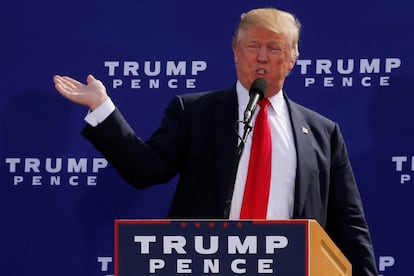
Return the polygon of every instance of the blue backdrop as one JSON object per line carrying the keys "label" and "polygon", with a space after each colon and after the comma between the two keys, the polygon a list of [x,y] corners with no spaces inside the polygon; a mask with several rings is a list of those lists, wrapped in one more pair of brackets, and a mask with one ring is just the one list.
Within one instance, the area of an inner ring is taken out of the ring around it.
{"label": "blue backdrop", "polygon": [[412,4],[409,0],[289,1],[186,1],[149,0],[87,1],[75,0],[70,2],[21,0],[4,3],[0,13],[0,81],[0,209],[2,222],[0,228],[0,275],[113,275],[113,220],[119,218],[164,218],[175,186],[175,181],[142,191],[135,190],[125,183],[102,157],[80,134],[86,109],[68,102],[55,91],[52,80],[53,74],[67,74],[83,81],[90,72],[104,82],[113,100],[122,111],[139,135],[145,139],[157,128],[166,105],[175,94],[209,90],[232,86],[236,80],[231,47],[231,39],[241,13],[255,7],[272,6],[291,11],[298,16],[303,25],[298,64],[287,80],[285,90],[291,98],[337,121],[345,137],[371,230],[380,274],[386,276],[409,275],[411,270],[414,225],[410,215],[414,186],[414,165],[412,143],[414,136],[412,117],[414,64],[412,30],[413,25]]}

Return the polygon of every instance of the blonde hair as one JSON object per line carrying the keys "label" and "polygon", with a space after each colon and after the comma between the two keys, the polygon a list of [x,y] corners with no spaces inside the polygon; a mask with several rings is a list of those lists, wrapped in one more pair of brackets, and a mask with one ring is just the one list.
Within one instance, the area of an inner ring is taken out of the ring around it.
{"label": "blonde hair", "polygon": [[240,38],[240,33],[243,28],[248,27],[263,27],[268,29],[276,33],[281,34],[286,34],[291,41],[292,57],[297,59],[299,55],[299,51],[298,47],[300,31],[301,25],[298,19],[292,14],[285,11],[279,10],[275,8],[257,8],[259,9],[254,9],[242,14],[241,16],[241,20],[236,30],[234,35],[232,44],[233,48],[237,46]]}

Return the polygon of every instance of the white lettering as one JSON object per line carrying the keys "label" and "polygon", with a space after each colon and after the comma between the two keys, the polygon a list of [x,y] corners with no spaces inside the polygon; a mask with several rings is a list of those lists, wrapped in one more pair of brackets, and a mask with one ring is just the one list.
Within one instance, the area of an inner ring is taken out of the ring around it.
{"label": "white lettering", "polygon": [[371,63],[368,59],[361,59],[360,64],[360,73],[379,73],[380,71],[380,59],[376,58],[377,59],[372,59]]}
{"label": "white lettering", "polygon": [[58,187],[62,185],[62,178],[63,181],[67,180],[65,183],[71,186],[79,186],[83,184],[87,186],[97,186],[97,176],[82,176],[82,178],[79,176],[71,176],[63,178],[62,176],[58,175],[53,175],[48,178],[43,176],[35,175],[30,177],[26,177],[19,175],[13,177],[13,185],[16,186],[25,182],[33,186],[43,186],[47,184],[51,186]]}
{"label": "white lettering", "polygon": [[149,254],[150,250],[149,251],[149,246],[151,242],[156,242],[156,236],[134,236],[134,242],[140,244],[140,253],[143,254]]}
{"label": "white lettering", "polygon": [[123,85],[123,81],[120,79],[114,79],[113,82],[112,88],[115,89]]}
{"label": "white lettering", "polygon": [[112,264],[112,257],[98,257],[97,259],[98,263],[101,263],[101,271],[104,272],[108,271],[108,267],[111,262]]}
{"label": "white lettering", "polygon": [[77,176],[71,176],[69,179],[69,184],[72,186],[78,186],[79,184],[78,179],[79,181],[79,177]]}
{"label": "white lettering", "polygon": [[16,172],[16,166],[19,162],[20,164],[20,158],[6,158],[6,163],[9,164],[9,172],[14,172],[12,173]]}
{"label": "white lettering", "polygon": [[401,67],[402,62],[400,58],[386,58],[382,59],[378,58],[374,58],[370,59],[366,58],[362,58],[358,59],[333,59],[297,60],[296,64],[299,68],[300,75],[314,74],[321,75],[330,75],[334,73],[342,75],[349,75],[353,73],[366,74],[390,73],[394,70]]}
{"label": "white lettering", "polygon": [[[129,84],[128,87],[127,83],[120,79],[112,79],[112,89],[118,89],[125,86],[127,88],[134,89],[132,90],[139,89],[159,89],[162,83],[160,79],[151,79],[144,80],[146,79],[132,79],[128,80]],[[173,89],[181,88],[183,87],[187,89],[192,89],[196,88],[196,79],[177,79],[173,78],[164,81],[167,87]]]}
{"label": "white lettering", "polygon": [[274,254],[276,249],[286,248],[288,244],[288,239],[284,236],[266,236],[266,254]]}
{"label": "white lettering", "polygon": [[59,186],[61,182],[60,183],[61,177],[59,176],[51,176],[50,181],[50,185],[55,186],[55,185]]}
{"label": "white lettering", "polygon": [[[315,85],[320,84],[324,87],[332,87],[336,86],[347,87],[354,87],[354,81],[355,77],[324,77],[320,78],[306,77],[304,80],[304,87],[310,87]],[[390,86],[390,81],[389,83],[390,77],[388,76],[379,76],[374,78],[369,76],[360,78],[359,82],[362,87],[371,87],[375,84],[382,87],[386,86]]]}
{"label": "white lettering", "polygon": [[[19,170],[23,170],[23,172],[28,173],[40,173],[42,168],[46,173],[58,173],[62,171],[63,167],[63,158],[46,158],[42,160],[38,158],[6,158],[4,163],[9,164],[9,173],[15,173]],[[84,173],[88,171],[88,163],[91,162],[91,172],[96,173],[108,166],[108,161],[103,158],[94,158],[90,162],[88,158],[81,158],[78,160],[74,158],[67,158],[67,173]],[[22,164],[23,168],[18,165]]]}
{"label": "white lettering", "polygon": [[241,241],[239,236],[229,236],[228,239],[228,253],[231,254],[236,254],[238,253],[242,254],[246,254],[247,252],[250,254],[256,254],[257,252],[257,237],[255,236],[246,236],[246,237],[243,243]]}
{"label": "white lettering", "polygon": [[246,260],[244,259],[236,259],[232,261],[231,266],[232,271],[237,274],[242,274],[246,273],[246,268],[240,268],[239,265],[246,265]]}
{"label": "white lettering", "polygon": [[145,62],[144,65],[144,72],[146,76],[156,76],[160,75],[161,69],[161,62],[159,61],[155,61],[154,64],[154,68],[155,69],[151,70],[151,63],[149,62]]}
{"label": "white lettering", "polygon": [[191,73],[192,75],[196,75],[199,73],[197,72],[205,71],[207,68],[207,63],[204,61],[193,61],[192,64],[192,68]]}
{"label": "white lettering", "polygon": [[343,78],[342,82],[342,86],[345,87],[352,87],[353,82],[353,78],[349,77],[345,78]]}
{"label": "white lettering", "polygon": [[315,78],[305,78],[305,87],[309,87],[311,85],[315,84]]}
{"label": "white lettering", "polygon": [[93,158],[92,163],[92,172],[94,173],[98,173],[99,170],[107,167],[108,165],[108,161],[106,159],[102,158]]}
{"label": "white lettering", "polygon": [[384,270],[385,272],[386,268],[393,266],[395,264],[395,260],[394,257],[390,256],[380,256],[379,259],[379,271],[383,272]]}
{"label": "white lettering", "polygon": [[371,81],[371,77],[365,77],[363,78],[362,78],[361,82],[362,86],[366,87],[370,87],[371,86],[371,82],[369,81]]}
{"label": "white lettering", "polygon": [[41,181],[42,177],[40,176],[33,176],[32,179],[32,185],[34,186],[38,186],[42,185]]}
{"label": "white lettering", "polygon": [[214,273],[216,274],[220,272],[219,267],[219,259],[215,259],[213,260],[209,259],[205,259],[204,262],[204,267],[203,272],[206,274],[210,273]]}
{"label": "white lettering", "polygon": [[177,80],[175,79],[170,79],[168,82],[168,87],[171,88],[175,89],[178,88],[177,84]]}
{"label": "white lettering", "polygon": [[[149,259],[149,270],[150,274],[156,273],[160,270],[164,269],[168,266],[175,266],[176,271],[177,272],[172,274],[189,274],[194,273],[193,268],[193,259],[183,259],[177,258],[175,261],[175,265],[174,264],[163,259]],[[233,259],[230,263],[226,263],[230,268],[233,273],[238,274],[246,274],[248,266],[252,265],[251,261],[248,264],[247,259],[236,258],[238,259]],[[255,267],[258,274],[274,274],[274,268],[273,268],[275,260],[273,259],[257,259]],[[202,264],[203,274],[220,274],[220,259],[203,259]],[[198,267],[202,263],[196,262]]]}
{"label": "white lettering", "polygon": [[332,74],[331,67],[332,67],[332,63],[330,60],[324,59],[320,59],[316,60],[316,74],[324,74],[322,73],[328,74]]}
{"label": "white lettering", "polygon": [[26,158],[25,161],[25,167],[24,172],[31,172],[29,171],[36,172],[40,172],[39,168],[40,164],[40,160],[36,158]]}
{"label": "white lettering", "polygon": [[393,156],[391,161],[396,163],[396,171],[402,171],[402,169],[403,163],[407,161],[407,157],[405,156]]}
{"label": "white lettering", "polygon": [[137,62],[131,61],[125,61],[124,64],[124,70],[123,75],[125,76],[134,75],[132,76],[136,76],[140,75],[138,73],[139,64]]}
{"label": "white lettering", "polygon": [[105,61],[104,64],[105,67],[108,67],[108,75],[110,76],[114,76],[115,74],[115,70],[118,66],[119,68],[119,62],[117,61]]}
{"label": "white lettering", "polygon": [[150,79],[149,82],[149,88],[158,88],[160,87],[160,83],[159,79]]}
{"label": "white lettering", "polygon": [[45,167],[46,171],[50,173],[57,173],[61,171],[62,167],[62,158],[56,158],[55,161],[55,166],[56,167],[52,168],[52,158],[46,158]]}
{"label": "white lettering", "polygon": [[186,241],[185,237],[181,236],[164,236],[163,239],[164,244],[163,253],[166,254],[172,254],[172,250],[174,249],[178,254],[186,254],[186,250],[185,252],[184,247],[186,245]]}
{"label": "white lettering", "polygon": [[17,185],[21,183],[22,183],[24,178],[21,176],[14,176],[14,178],[13,185]]}
{"label": "white lettering", "polygon": [[387,76],[388,77],[380,77],[380,86],[390,86],[389,79],[391,78]]}
{"label": "white lettering", "polygon": [[332,77],[328,77],[324,78],[324,87],[332,87],[334,86],[333,82],[334,78]]}
{"label": "white lettering", "polygon": [[167,64],[166,71],[166,75],[168,76],[172,76],[185,75],[186,73],[186,62],[184,61],[180,61],[176,66],[175,63],[172,61],[168,61]]}
{"label": "white lettering", "polygon": [[190,267],[192,260],[190,259],[177,259],[177,273],[182,273],[187,274],[192,273],[192,269]]}
{"label": "white lettering", "polygon": [[259,259],[258,262],[258,273],[262,273],[273,274],[273,270],[271,265],[273,264],[273,260],[271,259]]}
{"label": "white lettering", "polygon": [[405,184],[407,182],[411,180],[411,176],[407,174],[402,174],[400,178],[400,184]]}
{"label": "white lettering", "polygon": [[87,172],[87,159],[85,158],[80,158],[78,162],[77,161],[75,158],[68,158],[68,172],[72,173],[77,172],[77,173],[82,172]]}
{"label": "white lettering", "polygon": [[203,236],[195,236],[195,250],[197,253],[205,255],[217,253],[219,248],[219,237],[217,236],[210,236],[210,242],[209,240],[210,247],[206,249],[205,247],[204,249],[203,243],[204,241]]}
{"label": "white lettering", "polygon": [[87,186],[97,186],[97,176],[88,176],[87,179]]}
{"label": "white lettering", "polygon": [[[163,70],[166,76],[185,76],[187,72],[191,72],[190,74],[194,76],[207,69],[207,62],[203,60],[189,61],[167,61],[163,64],[162,61],[157,60],[155,61],[146,61],[142,62],[143,66],[143,74],[148,77],[159,76]],[[125,61],[121,63],[118,61],[104,61],[104,65],[108,70],[108,76],[115,76],[118,72],[118,71],[122,72],[122,76],[139,76],[141,67],[139,62],[135,61]]]}
{"label": "white lettering", "polygon": [[392,70],[401,66],[401,60],[398,58],[388,58],[386,59],[385,72],[387,73],[391,73]]}
{"label": "white lettering", "polygon": [[131,82],[131,89],[137,89],[141,88],[141,80],[139,79],[132,79]]}
{"label": "white lettering", "polygon": [[156,270],[163,269],[165,266],[165,261],[161,259],[150,259],[149,264],[149,270],[151,274],[157,273],[156,272]]}
{"label": "white lettering", "polygon": [[197,81],[194,79],[187,79],[186,82],[186,88],[192,88],[192,89],[196,88],[195,82]]}
{"label": "white lettering", "polygon": [[348,59],[348,66],[346,70],[344,67],[344,61],[343,59],[339,59],[337,65],[337,71],[342,74],[349,74],[353,72],[354,70],[354,60],[350,59]]}
{"label": "white lettering", "polygon": [[307,70],[309,65],[310,66],[312,62],[311,60],[297,60],[296,65],[299,65],[300,67],[300,72],[302,75],[307,74],[308,70]]}

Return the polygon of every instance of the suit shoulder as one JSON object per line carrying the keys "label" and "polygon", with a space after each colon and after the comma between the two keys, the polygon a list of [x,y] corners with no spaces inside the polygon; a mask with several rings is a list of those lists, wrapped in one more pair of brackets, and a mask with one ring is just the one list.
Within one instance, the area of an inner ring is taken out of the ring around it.
{"label": "suit shoulder", "polygon": [[212,90],[210,91],[198,92],[186,94],[178,95],[176,96],[186,103],[191,103],[201,101],[209,101],[217,99],[219,99],[226,96],[228,94],[232,94],[230,93],[235,92],[235,88],[230,88],[228,89]]}
{"label": "suit shoulder", "polygon": [[322,124],[328,126],[333,127],[338,124],[337,123],[331,119],[317,112],[316,111],[302,105],[291,100],[288,100],[289,105],[292,111],[296,111],[300,113],[301,113],[305,120],[309,122],[309,123],[313,123],[311,122]]}
{"label": "suit shoulder", "polygon": [[198,92],[178,95],[176,95],[172,101],[178,103],[182,110],[186,110],[195,108],[197,109],[208,108],[215,104],[222,103],[229,103],[235,100],[237,100],[237,96],[234,88],[230,88],[228,89],[214,90],[202,92]]}
{"label": "suit shoulder", "polygon": [[313,110],[295,102],[288,100],[288,104],[291,112],[292,120],[295,122],[300,122],[300,124],[303,124],[310,128],[314,135],[320,139],[323,137],[330,139],[334,136],[342,136],[338,123],[327,117]]}

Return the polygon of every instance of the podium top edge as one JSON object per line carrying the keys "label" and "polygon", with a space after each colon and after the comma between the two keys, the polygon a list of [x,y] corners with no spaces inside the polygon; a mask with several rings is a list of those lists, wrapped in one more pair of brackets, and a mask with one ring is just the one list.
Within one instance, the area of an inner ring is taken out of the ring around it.
{"label": "podium top edge", "polygon": [[197,222],[227,222],[231,223],[244,222],[249,222],[261,224],[308,224],[317,222],[313,219],[300,219],[278,220],[254,219],[242,219],[238,220],[218,219],[115,219],[115,224],[141,224],[145,223],[146,224],[150,223],[159,224],[166,224],[174,222],[192,222],[190,223]]}

